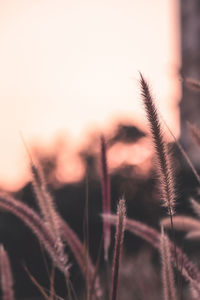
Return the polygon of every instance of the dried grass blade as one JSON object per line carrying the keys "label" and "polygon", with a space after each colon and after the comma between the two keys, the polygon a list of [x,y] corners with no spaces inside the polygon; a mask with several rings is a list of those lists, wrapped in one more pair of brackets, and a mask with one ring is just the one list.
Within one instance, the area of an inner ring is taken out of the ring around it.
{"label": "dried grass blade", "polygon": [[[43,295],[44,299],[48,300],[52,299],[51,298],[50,299],[47,293],[49,292],[49,291],[40,285],[38,281],[36,279],[30,272],[26,266],[24,266],[24,268],[28,275],[30,279],[35,285],[41,293]],[[53,294],[53,299],[58,300],[64,300],[63,298],[55,294],[55,291]]]}
{"label": "dried grass blade", "polygon": [[[181,231],[194,231],[200,230],[200,221],[196,220],[195,218],[184,216],[175,216],[174,215],[173,220],[174,229]],[[171,229],[171,221],[169,217],[161,220],[161,225],[165,228]]]}
{"label": "dried grass blade", "polygon": [[21,219],[21,221],[25,223],[37,237],[43,245],[57,267],[64,273],[66,277],[69,276],[69,266],[67,263],[67,257],[60,250],[57,246],[57,242],[54,236],[39,215],[26,205],[17,200],[12,196],[2,192],[0,194],[0,208],[4,210],[13,214]]}
{"label": "dried grass blade", "polygon": [[30,272],[26,266],[24,266],[24,268],[28,275],[30,279],[38,289],[46,300],[49,300],[49,296],[48,295],[45,291],[45,290],[39,283],[35,278]]}
{"label": "dried grass blade", "polygon": [[9,258],[7,254],[7,253],[4,248],[3,245],[0,245],[0,276],[2,295],[2,300],[14,300],[13,279]]}
{"label": "dried grass blade", "polygon": [[187,239],[194,240],[200,240],[200,230],[196,231],[192,231],[188,232],[185,238]]}

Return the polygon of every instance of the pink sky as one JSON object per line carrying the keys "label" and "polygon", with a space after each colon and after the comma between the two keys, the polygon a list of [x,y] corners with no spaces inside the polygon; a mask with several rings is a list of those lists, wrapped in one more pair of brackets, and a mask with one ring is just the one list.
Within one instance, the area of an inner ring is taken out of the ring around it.
{"label": "pink sky", "polygon": [[27,175],[28,161],[19,133],[20,130],[29,144],[38,139],[49,144],[53,134],[64,129],[71,140],[71,151],[84,139],[85,133],[95,128],[102,129],[106,128],[119,117],[141,122],[144,118],[140,99],[137,79],[139,69],[150,80],[155,94],[158,100],[160,109],[171,128],[178,136],[179,128],[177,104],[180,98],[180,85],[176,74],[180,65],[179,42],[178,0],[104,0],[98,1],[90,0],[33,0],[2,0],[0,4],[0,102],[0,138],[1,142],[0,169],[0,183],[6,188],[15,189],[22,185]]}

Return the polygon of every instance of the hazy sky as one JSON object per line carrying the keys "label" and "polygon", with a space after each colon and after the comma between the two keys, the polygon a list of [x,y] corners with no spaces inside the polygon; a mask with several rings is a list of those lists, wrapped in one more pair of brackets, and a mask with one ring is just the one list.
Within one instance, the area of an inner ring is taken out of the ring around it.
{"label": "hazy sky", "polygon": [[178,113],[176,109],[180,94],[178,82],[176,75],[180,62],[179,53],[178,0],[98,0],[62,0],[1,0],[0,5],[0,137],[1,142],[0,169],[0,181],[5,187],[15,188],[23,183],[27,170],[27,157],[19,135],[20,130],[29,144],[38,137],[43,141],[49,141],[52,135],[60,129],[65,129],[72,138],[72,144],[83,139],[83,133],[96,127],[105,128],[113,119],[123,116],[137,120],[141,119],[142,111],[137,79],[139,69],[150,80],[153,87],[154,93],[159,101],[160,109],[174,132],[178,134]]}

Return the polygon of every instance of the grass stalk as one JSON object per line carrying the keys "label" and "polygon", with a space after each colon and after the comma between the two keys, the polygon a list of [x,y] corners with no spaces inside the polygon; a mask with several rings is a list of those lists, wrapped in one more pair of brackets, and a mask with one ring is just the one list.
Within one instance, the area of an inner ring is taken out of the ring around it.
{"label": "grass stalk", "polygon": [[[101,165],[102,181],[101,179],[102,185],[103,209],[103,213],[110,213],[111,200],[110,197],[110,180],[108,172],[107,153],[106,144],[104,136],[102,134],[101,139]],[[104,257],[105,261],[108,261],[108,255],[110,244],[110,233],[111,235],[110,228],[110,224],[105,221],[107,220],[103,220],[104,243]]]}
{"label": "grass stalk", "polygon": [[170,257],[171,255],[169,246],[169,242],[167,236],[165,235],[163,227],[161,227],[161,243],[160,248],[162,263],[162,281],[163,285],[164,299],[167,300],[176,300],[176,292],[174,280],[174,276],[172,267],[171,263],[171,259]]}
{"label": "grass stalk", "polygon": [[[176,247],[176,253],[177,255],[175,257],[175,252],[174,243],[169,240],[169,243],[171,258],[173,265],[179,270],[186,280],[190,282],[194,286],[197,291],[199,291],[199,298],[200,296],[200,272],[198,269],[189,259],[183,252],[179,247]],[[125,225],[125,229],[138,236],[150,243],[154,248],[160,249],[160,233],[156,230],[147,225],[144,224],[138,221],[130,219],[126,219]],[[116,215],[103,215],[103,217],[107,219],[112,225],[116,225],[117,217]],[[176,263],[176,259],[178,260],[178,264]]]}
{"label": "grass stalk", "polygon": [[110,300],[117,300],[118,296],[118,290],[119,274],[121,257],[122,247],[124,235],[124,226],[125,222],[126,212],[125,200],[121,199],[119,202],[117,210],[117,221],[116,228],[115,241],[114,252],[113,263],[112,282],[112,287]]}

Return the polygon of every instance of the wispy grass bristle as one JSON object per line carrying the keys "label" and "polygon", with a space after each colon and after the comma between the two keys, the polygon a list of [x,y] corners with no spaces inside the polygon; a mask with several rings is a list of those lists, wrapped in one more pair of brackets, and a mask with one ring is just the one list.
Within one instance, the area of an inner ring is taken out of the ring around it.
{"label": "wispy grass bristle", "polygon": [[117,217],[116,222],[117,220],[116,227],[115,240],[114,251],[113,262],[112,281],[112,287],[110,300],[117,300],[118,296],[118,290],[119,274],[121,257],[122,247],[124,236],[124,229],[126,214],[126,209],[125,200],[121,199],[118,204],[117,213]]}
{"label": "wispy grass bristle", "polygon": [[0,277],[2,296],[2,300],[14,300],[13,279],[12,272],[11,270],[10,261],[6,251],[5,250],[2,244],[0,246]]}

